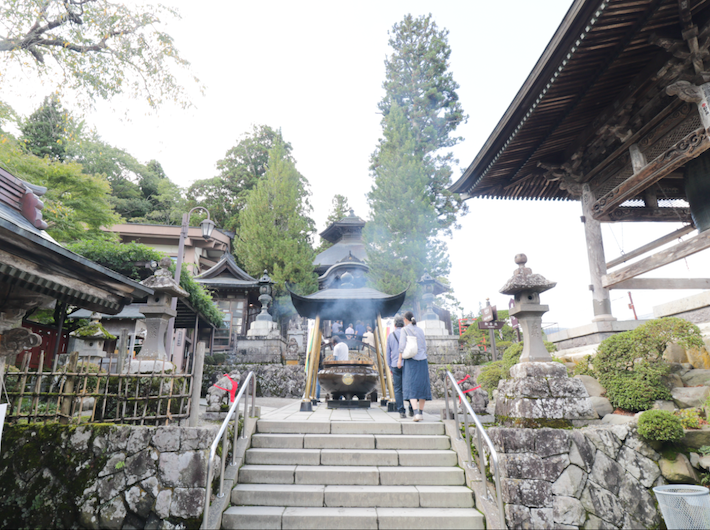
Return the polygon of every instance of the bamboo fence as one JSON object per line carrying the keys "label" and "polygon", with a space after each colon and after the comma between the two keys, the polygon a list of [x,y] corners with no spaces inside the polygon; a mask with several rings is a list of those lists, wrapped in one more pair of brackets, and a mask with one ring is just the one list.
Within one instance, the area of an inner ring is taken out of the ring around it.
{"label": "bamboo fence", "polygon": [[[30,355],[25,356],[19,371],[12,371],[8,365],[4,372],[5,391],[9,404],[5,421],[12,424],[43,422],[77,423],[88,422],[146,425],[162,425],[188,418],[192,400],[193,374],[165,372],[165,363],[152,362],[153,372],[141,373],[140,360],[135,359],[138,364],[137,373],[108,373],[87,362],[78,362],[78,351],[70,354],[65,366],[47,371],[43,369],[44,353],[41,353],[37,370],[29,371]],[[159,372],[154,371],[157,363],[162,366]]]}

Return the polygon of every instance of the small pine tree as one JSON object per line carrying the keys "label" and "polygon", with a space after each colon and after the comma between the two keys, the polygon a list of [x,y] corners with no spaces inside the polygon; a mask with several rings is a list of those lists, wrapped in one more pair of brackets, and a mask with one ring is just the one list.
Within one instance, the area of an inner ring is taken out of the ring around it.
{"label": "small pine tree", "polygon": [[42,158],[46,156],[54,160],[62,161],[66,158],[67,142],[71,135],[72,121],[68,114],[63,108],[57,96],[53,95],[45,98],[43,104],[25,120],[21,124],[20,128],[22,135],[20,139],[24,144],[26,150],[34,155]]}

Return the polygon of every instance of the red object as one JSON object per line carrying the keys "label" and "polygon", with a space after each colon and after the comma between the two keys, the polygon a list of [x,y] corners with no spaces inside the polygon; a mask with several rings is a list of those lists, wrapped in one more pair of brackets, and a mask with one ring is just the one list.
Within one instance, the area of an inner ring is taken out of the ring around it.
{"label": "red object", "polygon": [[[481,388],[481,384],[477,386],[472,388],[461,392],[466,393],[467,393],[477,389]],[[470,374],[468,375],[466,375],[466,377],[459,381],[457,381],[457,385],[458,383],[459,385],[470,378]],[[459,396],[459,403],[461,402],[461,398]]]}
{"label": "red object", "polygon": [[[56,339],[57,341],[57,331],[55,327],[48,326],[28,321],[24,321],[22,326],[41,336],[42,342],[37,346],[31,349],[23,351],[17,355],[15,363],[20,368],[25,355],[31,355],[29,366],[30,370],[37,370],[39,363],[40,354],[43,350],[45,354],[44,363],[44,369],[51,368],[53,364],[53,355]],[[67,353],[68,337],[68,333],[63,331],[60,338],[58,354],[62,354]]]}
{"label": "red object", "polygon": [[230,403],[234,402],[238,387],[238,382],[234,381],[228,374],[224,374],[224,376],[228,378],[232,383],[232,387],[231,390],[218,386],[215,383],[214,387],[228,392],[230,396]]}

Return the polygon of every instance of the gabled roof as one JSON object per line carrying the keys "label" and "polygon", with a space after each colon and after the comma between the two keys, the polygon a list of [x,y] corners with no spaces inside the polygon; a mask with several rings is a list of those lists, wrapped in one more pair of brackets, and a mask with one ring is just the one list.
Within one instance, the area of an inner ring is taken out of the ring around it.
{"label": "gabled roof", "polygon": [[353,210],[351,208],[349,215],[340,220],[332,224],[319,234],[323,239],[335,244],[347,233],[355,232],[360,234],[362,229],[366,224],[364,220],[355,215]]}
{"label": "gabled roof", "polygon": [[194,278],[196,282],[212,288],[225,287],[258,287],[258,280],[252,277],[239,267],[231,254],[226,251],[220,259],[217,264]]}
{"label": "gabled roof", "polygon": [[[136,298],[143,298],[154,293],[151,289],[72,252],[60,245],[42,229],[41,212],[43,205],[36,196],[31,197],[33,211],[27,216],[27,208],[20,208],[0,192],[0,281],[32,291],[89,310],[116,314]],[[8,185],[24,183],[0,167],[3,179],[0,191],[7,191]],[[22,192],[25,200],[37,190],[41,188],[26,186],[26,192]]]}
{"label": "gabled roof", "polygon": [[[544,52],[486,142],[460,179],[449,190],[470,197],[521,199],[565,200],[575,199],[556,182],[545,179],[537,163],[543,161],[564,162],[574,144],[588,132],[601,125],[600,121],[622,93],[630,96],[647,87],[663,64],[672,56],[652,41],[653,34],[682,40],[678,0],[575,0]],[[708,0],[689,0],[689,7],[694,23],[701,27],[708,17]]]}

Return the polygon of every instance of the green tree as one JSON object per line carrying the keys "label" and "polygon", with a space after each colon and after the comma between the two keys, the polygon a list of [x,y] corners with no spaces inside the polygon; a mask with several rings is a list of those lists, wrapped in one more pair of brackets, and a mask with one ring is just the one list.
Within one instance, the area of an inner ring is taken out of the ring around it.
{"label": "green tree", "polygon": [[458,86],[449,70],[448,30],[439,30],[431,15],[415,18],[408,14],[401,22],[394,25],[388,40],[393,52],[386,60],[385,95],[379,105],[382,116],[383,136],[371,158],[371,167],[374,183],[368,197],[371,213],[371,220],[365,230],[369,264],[380,289],[390,292],[396,292],[410,286],[410,295],[417,294],[416,281],[427,269],[433,277],[446,276],[450,268],[445,244],[438,238],[451,233],[458,215],[466,212],[462,199],[448,192],[452,172],[453,154],[441,151],[455,145],[461,139],[452,135],[458,125],[466,120],[456,92]]}
{"label": "green tree", "polygon": [[45,98],[43,104],[25,120],[21,121],[20,128],[22,133],[21,140],[28,151],[39,157],[48,157],[55,160],[63,161],[66,157],[67,145],[72,134],[73,120],[62,106],[57,96],[53,95]]}
{"label": "green tree", "polygon": [[239,213],[246,203],[247,195],[264,176],[267,169],[271,149],[278,144],[282,146],[287,160],[295,163],[291,155],[291,144],[284,141],[280,131],[266,125],[252,125],[252,131],[242,135],[236,146],[228,150],[224,158],[217,162],[218,176],[213,178],[198,180],[188,189],[188,196],[191,206],[199,205],[208,209],[217,225],[228,230],[238,231]]}
{"label": "green tree", "polygon": [[250,274],[259,277],[266,268],[275,283],[277,296],[284,293],[286,283],[292,284],[299,293],[311,293],[317,288],[317,279],[313,269],[314,252],[311,246],[311,238],[314,231],[314,223],[309,216],[311,210],[307,182],[297,170],[285,146],[277,143],[271,151],[265,174],[248,195],[245,206],[239,216],[239,230],[235,243],[235,253]]}
{"label": "green tree", "polygon": [[[332,200],[330,212],[326,220],[325,226],[326,228],[339,221],[350,214],[351,209],[349,205],[346,197],[340,194],[335,194]],[[322,238],[321,237],[319,246],[315,251],[315,255],[319,254],[332,246],[334,244]]]}
{"label": "green tree", "polygon": [[186,69],[190,64],[180,56],[170,35],[158,29],[163,16],[178,17],[177,10],[160,5],[133,7],[107,0],[5,0],[0,6],[0,83],[10,66],[33,70],[36,75],[49,82],[58,90],[70,89],[86,95],[90,102],[97,98],[108,99],[119,94],[145,98],[150,106],[155,107],[167,101],[173,101],[185,107],[190,103],[184,88],[178,82],[173,71],[175,67]]}
{"label": "green tree", "polygon": [[49,224],[47,232],[60,242],[69,242],[80,239],[102,239],[106,237],[101,227],[113,225],[121,220],[114,211],[110,202],[110,186],[105,177],[85,174],[81,165],[71,162],[59,162],[24,152],[14,138],[6,135],[0,143],[0,164],[12,174],[33,184],[47,187],[47,192],[42,198],[45,206],[42,211],[45,221]]}

